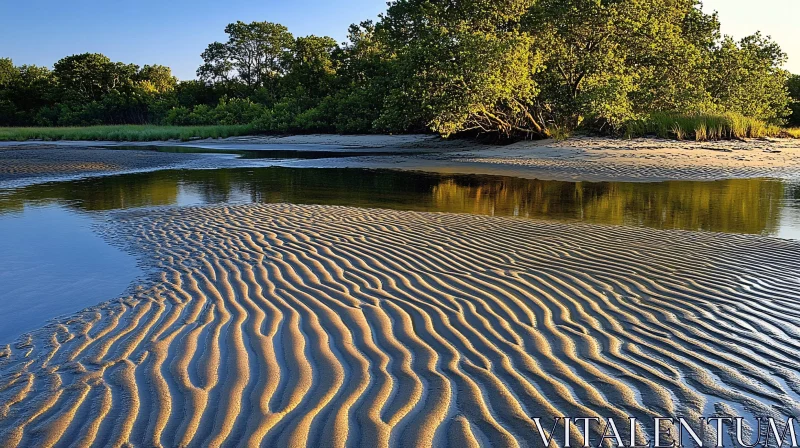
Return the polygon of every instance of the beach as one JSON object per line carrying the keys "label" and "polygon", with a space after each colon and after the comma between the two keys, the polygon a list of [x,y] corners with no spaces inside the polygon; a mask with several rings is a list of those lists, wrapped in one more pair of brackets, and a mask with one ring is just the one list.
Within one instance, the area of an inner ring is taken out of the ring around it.
{"label": "beach", "polygon": [[67,178],[75,176],[105,175],[165,168],[184,164],[188,161],[196,159],[196,155],[160,153],[152,151],[126,151],[100,148],[89,145],[71,146],[38,143],[34,145],[7,145],[0,147],[0,182],[50,180],[56,178]]}
{"label": "beach", "polygon": [[[539,429],[550,431],[557,416],[599,416],[618,420],[624,440],[631,438],[623,422],[637,417],[636,439],[644,444],[653,418],[722,415],[784,419],[800,413],[800,261],[800,242],[765,235],[793,235],[795,184],[800,150],[790,140],[708,143],[587,138],[495,146],[427,136],[313,136],[261,137],[122,145],[108,142],[25,143],[0,148],[3,212],[12,217],[32,208],[93,221],[91,232],[136,262],[138,275],[124,293],[80,311],[86,302],[48,316],[46,322],[0,347],[0,446],[437,446],[541,446]],[[35,273],[8,263],[6,275],[35,302],[59,301],[58,291],[39,301]],[[712,445],[718,434],[708,427],[699,436]],[[570,430],[574,443],[583,437],[577,427]],[[75,274],[88,267],[76,256]],[[597,425],[590,430],[594,441],[603,434]],[[53,266],[68,259],[53,252]],[[266,158],[238,157],[257,151]]]}
{"label": "beach", "polygon": [[6,31],[20,41],[0,56],[0,448],[704,448],[800,447],[800,77],[796,57],[798,0],[780,0],[749,9],[730,1],[509,1],[265,2],[120,3],[97,7],[45,0],[9,3]]}
{"label": "beach", "polygon": [[[522,141],[507,145],[485,144],[469,140],[445,139],[430,135],[301,135],[280,137],[259,136],[188,141],[135,142],[0,142],[0,181],[43,181],[54,176],[88,176],[140,171],[169,167],[189,167],[252,166],[252,160],[224,160],[208,161],[208,151],[254,151],[267,153],[271,151],[336,154],[343,153],[346,157],[287,160],[268,162],[272,165],[303,168],[322,167],[384,169],[507,176],[531,179],[604,182],[608,181],[651,182],[673,180],[707,181],[723,179],[768,178],[797,178],[800,171],[800,143],[795,139],[760,139],[705,142],[681,141],[650,138],[636,139],[615,139],[599,137],[578,137],[562,141],[547,140]],[[185,151],[198,150],[204,154],[155,152],[156,147],[180,148]]]}
{"label": "beach", "polygon": [[533,418],[567,415],[637,416],[678,415],[696,417],[722,410],[750,416],[795,415],[800,408],[800,378],[797,373],[800,276],[796,242],[751,236],[555,223],[455,214],[276,204],[117,211],[103,235],[137,255],[152,271],[152,281],[128,296],[89,309],[45,327],[3,350],[0,367],[0,438],[5,446],[90,446],[94,440],[108,446],[531,446],[538,438]]}

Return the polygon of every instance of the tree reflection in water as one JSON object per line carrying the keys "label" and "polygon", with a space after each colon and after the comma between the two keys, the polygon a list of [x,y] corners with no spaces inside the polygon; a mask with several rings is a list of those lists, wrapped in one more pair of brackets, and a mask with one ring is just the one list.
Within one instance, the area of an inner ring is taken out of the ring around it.
{"label": "tree reflection in water", "polygon": [[209,170],[172,170],[87,179],[76,181],[36,185],[0,193],[0,213],[19,210],[28,203],[59,202],[81,210],[94,211],[151,206],[243,202],[317,204],[479,214],[565,221],[581,221],[603,224],[642,226],[663,229],[677,229],[770,235],[778,233],[782,208],[795,205],[800,197],[800,187],[779,181],[760,179],[737,179],[711,182],[603,183],[546,181],[494,176],[456,175],[385,170],[341,169],[303,169],[271,167]]}

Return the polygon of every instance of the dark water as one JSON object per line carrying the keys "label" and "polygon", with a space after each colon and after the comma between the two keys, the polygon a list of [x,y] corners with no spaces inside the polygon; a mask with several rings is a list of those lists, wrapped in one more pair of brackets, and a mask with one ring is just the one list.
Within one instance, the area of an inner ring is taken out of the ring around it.
{"label": "dark water", "polygon": [[545,181],[495,176],[456,175],[384,170],[288,168],[272,167],[207,170],[170,170],[36,185],[0,193],[0,213],[11,213],[24,209],[27,204],[61,204],[78,211],[99,211],[150,206],[231,203],[287,203],[338,205],[520,217],[571,222],[577,221],[604,224],[778,236],[800,239],[800,187],[780,181],[760,179],[741,179],[710,182],[604,183]]}

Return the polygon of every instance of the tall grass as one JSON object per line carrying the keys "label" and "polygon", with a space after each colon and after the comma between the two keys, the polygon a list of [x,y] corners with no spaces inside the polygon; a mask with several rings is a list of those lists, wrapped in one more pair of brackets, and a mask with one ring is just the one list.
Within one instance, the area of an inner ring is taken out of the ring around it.
{"label": "tall grass", "polygon": [[562,141],[566,140],[571,136],[571,132],[568,128],[556,125],[552,125],[545,128],[545,135],[550,138],[554,139],[556,141]]}
{"label": "tall grass", "polygon": [[800,128],[786,128],[788,129],[784,129],[784,131],[787,137],[793,138],[800,139]]}
{"label": "tall grass", "polygon": [[253,134],[253,126],[245,125],[180,126],[132,125],[110,125],[108,126],[73,127],[40,127],[0,128],[0,141],[49,140],[87,140],[130,141],[189,140],[199,138],[222,138]]}
{"label": "tall grass", "polygon": [[765,123],[759,120],[732,113],[724,114],[685,114],[655,113],[646,118],[629,123],[625,129],[625,136],[629,138],[650,135],[655,135],[662,138],[691,139],[699,141],[789,136],[800,137],[800,130],[789,130]]}

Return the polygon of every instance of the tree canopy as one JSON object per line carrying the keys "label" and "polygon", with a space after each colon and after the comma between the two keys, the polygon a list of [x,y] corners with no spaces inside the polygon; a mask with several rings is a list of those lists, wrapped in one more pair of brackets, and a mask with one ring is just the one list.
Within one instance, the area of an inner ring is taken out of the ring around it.
{"label": "tree canopy", "polygon": [[15,66],[10,59],[0,59],[0,125],[52,125],[105,123],[252,124],[264,132],[338,132],[347,133],[432,131],[446,136],[463,133],[487,134],[499,137],[539,137],[582,127],[596,132],[619,133],[629,125],[655,114],[739,114],[778,125],[800,122],[800,81],[781,68],[787,57],[773,40],[759,33],[737,41],[721,34],[717,14],[706,14],[697,0],[394,0],[378,21],[351,25],[346,43],[322,36],[294,37],[286,27],[273,22],[231,23],[225,29],[227,41],[211,43],[202,54],[203,63],[197,70],[198,80],[178,82],[166,66],[117,63],[100,54],[71,55],[55,63],[52,70],[34,66]]}
{"label": "tree canopy", "polygon": [[294,43],[294,38],[285,26],[269,22],[253,22],[249,24],[240,21],[228,25],[224,32],[230,37],[226,43],[213,42],[202,55],[204,63],[197,71],[198,77],[204,81],[214,83],[239,81],[250,88],[271,87],[274,81],[285,74],[287,59]]}
{"label": "tree canopy", "polygon": [[792,75],[789,79],[787,85],[790,97],[790,102],[789,107],[792,112],[789,118],[789,126],[800,126],[800,75]]}

